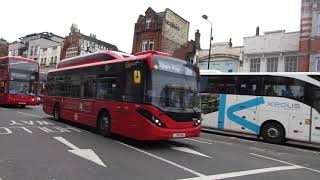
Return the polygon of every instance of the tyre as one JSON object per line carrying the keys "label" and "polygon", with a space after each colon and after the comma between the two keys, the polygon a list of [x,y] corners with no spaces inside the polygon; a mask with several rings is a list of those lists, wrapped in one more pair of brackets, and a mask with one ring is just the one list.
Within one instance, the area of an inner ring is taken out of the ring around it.
{"label": "tyre", "polygon": [[56,121],[60,121],[60,111],[59,106],[57,103],[54,107],[53,112],[53,119]]}
{"label": "tyre", "polygon": [[103,111],[99,114],[98,121],[98,131],[102,136],[109,137],[111,136],[111,119],[109,113],[105,111]]}
{"label": "tyre", "polygon": [[263,124],[261,135],[264,141],[271,143],[278,144],[280,144],[284,142],[285,140],[285,131],[283,127],[280,123],[274,122],[270,122],[264,125]]}

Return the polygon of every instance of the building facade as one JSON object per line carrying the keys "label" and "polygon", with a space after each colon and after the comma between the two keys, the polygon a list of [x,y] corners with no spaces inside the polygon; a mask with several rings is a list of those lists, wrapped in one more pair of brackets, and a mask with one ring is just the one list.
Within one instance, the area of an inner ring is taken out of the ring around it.
{"label": "building facade", "polygon": [[118,51],[118,47],[114,45],[100,40],[96,38],[95,34],[90,34],[90,36],[85,35],[81,33],[76,24],[73,24],[70,29],[70,31],[69,36],[65,37],[64,45],[62,51],[61,55],[61,59],[69,58],[72,57],[89,53],[95,52],[101,50],[109,50]]}
{"label": "building facade", "polygon": [[0,39],[0,57],[7,56],[8,54],[8,43],[5,39],[1,38]]}
{"label": "building facade", "polygon": [[40,71],[45,72],[51,69],[54,69],[56,64],[60,61],[61,51],[63,44],[64,38],[54,34],[46,32],[41,32],[43,33],[38,33],[30,34],[24,37],[19,38],[19,40],[9,44],[9,55],[14,56],[20,56],[35,60],[35,61],[39,62],[40,66]]}
{"label": "building facade", "polygon": [[153,9],[149,7],[145,13],[145,15],[140,15],[136,23],[135,24],[133,42],[132,53],[136,53],[142,51],[153,50],[174,54],[175,51],[188,43],[189,22],[184,19],[168,8],[163,12],[156,13]]}
{"label": "building facade", "polygon": [[286,34],[284,30],[265,32],[264,35],[259,35],[259,30],[258,28],[256,36],[248,37],[244,37],[243,63],[243,71],[246,72],[294,72],[299,71],[299,32],[290,32]]}
{"label": "building facade", "polygon": [[208,68],[208,64],[209,62],[209,69],[212,70],[217,70],[223,72],[239,72],[240,70],[240,62],[242,57],[241,55],[243,48],[242,46],[233,46],[231,40],[231,38],[229,42],[213,43],[211,47],[210,61],[208,62],[209,56],[209,50],[207,49],[198,51],[197,56],[197,61],[196,63],[200,69],[201,70],[207,70]]}
{"label": "building facade", "polygon": [[300,33],[299,46],[300,58],[299,71],[320,71],[320,0],[302,0],[301,7]]}
{"label": "building facade", "polygon": [[200,46],[200,33],[198,29],[195,33],[195,40],[188,41],[187,43],[176,50],[174,51],[173,56],[173,57],[181,59],[189,62],[193,64],[195,61],[197,51],[200,51],[201,47]]}

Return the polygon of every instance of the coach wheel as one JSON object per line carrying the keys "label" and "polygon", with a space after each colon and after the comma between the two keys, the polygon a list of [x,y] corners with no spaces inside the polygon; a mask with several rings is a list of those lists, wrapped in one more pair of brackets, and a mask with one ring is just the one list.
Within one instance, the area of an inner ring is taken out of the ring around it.
{"label": "coach wheel", "polygon": [[100,134],[106,137],[109,137],[111,134],[111,121],[109,113],[105,111],[104,111],[99,114],[98,123],[98,130]]}
{"label": "coach wheel", "polygon": [[55,105],[54,107],[53,114],[53,118],[55,121],[59,121],[60,119],[60,114],[59,105]]}
{"label": "coach wheel", "polygon": [[25,105],[20,105],[21,108],[25,108],[27,106]]}
{"label": "coach wheel", "polygon": [[266,142],[278,144],[283,143],[285,140],[285,133],[284,129],[280,123],[272,122],[266,124],[262,127],[262,131],[261,133],[262,137]]}

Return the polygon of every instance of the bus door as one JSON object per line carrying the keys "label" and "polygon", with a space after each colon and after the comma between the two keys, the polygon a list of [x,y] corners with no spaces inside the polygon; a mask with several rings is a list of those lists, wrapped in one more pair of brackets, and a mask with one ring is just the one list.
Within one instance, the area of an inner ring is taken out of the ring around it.
{"label": "bus door", "polygon": [[311,142],[318,143],[320,143],[320,113],[316,110],[312,108],[312,116],[311,133]]}
{"label": "bus door", "polygon": [[126,64],[125,76],[122,84],[123,88],[120,88],[123,90],[120,97],[122,102],[118,109],[121,114],[122,120],[124,123],[123,125],[127,135],[135,137],[139,135],[143,131],[141,119],[137,114],[136,111],[141,105],[143,101],[143,95],[146,77],[145,76],[146,70],[145,61],[139,61],[135,62]]}
{"label": "bus door", "polygon": [[258,78],[254,78],[247,76],[238,76],[238,86],[237,90],[239,95],[237,95],[236,102],[232,107],[229,107],[228,114],[229,119],[233,122],[229,125],[231,129],[236,131],[243,132],[258,134],[259,130],[258,125],[257,106],[264,103],[263,97],[259,96],[261,93],[261,82]]}
{"label": "bus door", "polygon": [[1,80],[0,81],[0,104],[3,104],[5,100],[6,85],[5,81]]}
{"label": "bus door", "polygon": [[313,106],[312,110],[311,127],[311,138],[310,136],[311,142],[320,143],[320,87],[313,85],[312,84],[309,88],[310,91],[312,91],[312,93],[308,93],[312,99],[310,99],[310,101]]}

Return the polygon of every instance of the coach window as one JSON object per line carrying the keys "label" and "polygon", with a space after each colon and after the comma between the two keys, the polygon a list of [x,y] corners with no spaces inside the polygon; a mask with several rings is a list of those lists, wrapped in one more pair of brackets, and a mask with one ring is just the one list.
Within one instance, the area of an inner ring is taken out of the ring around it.
{"label": "coach window", "polygon": [[267,96],[275,96],[284,97],[297,100],[301,102],[305,102],[305,83],[297,79],[292,78],[288,77],[272,76],[265,76],[264,79],[264,95]]}
{"label": "coach window", "polygon": [[97,99],[102,99],[117,100],[117,91],[118,87],[117,82],[117,78],[113,77],[102,77],[98,79],[97,86]]}
{"label": "coach window", "polygon": [[252,76],[238,76],[238,94],[243,95],[261,95],[261,87],[262,77],[260,76],[255,76],[253,79]]}
{"label": "coach window", "polygon": [[208,76],[208,80],[204,79],[201,81],[206,81],[207,83],[206,87],[202,87],[202,88],[204,91],[204,92],[216,94],[235,94],[236,92],[236,77],[234,76],[229,75],[227,76]]}

